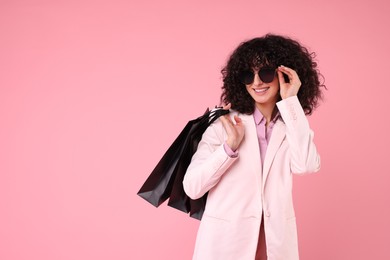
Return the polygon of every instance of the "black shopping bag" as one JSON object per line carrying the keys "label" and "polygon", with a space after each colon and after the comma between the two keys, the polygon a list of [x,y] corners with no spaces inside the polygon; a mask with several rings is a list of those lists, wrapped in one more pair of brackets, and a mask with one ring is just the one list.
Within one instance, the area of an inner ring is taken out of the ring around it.
{"label": "black shopping bag", "polygon": [[145,182],[137,194],[158,208],[165,200],[169,199],[168,205],[187,213],[189,212],[191,217],[201,219],[207,198],[207,193],[202,198],[195,200],[191,199],[185,194],[182,183],[186,171],[193,155],[196,151],[199,142],[203,134],[210,124],[222,115],[228,114],[229,110],[217,109],[210,111],[208,108],[203,115],[193,120],[189,121],[180,134],[166,152]]}

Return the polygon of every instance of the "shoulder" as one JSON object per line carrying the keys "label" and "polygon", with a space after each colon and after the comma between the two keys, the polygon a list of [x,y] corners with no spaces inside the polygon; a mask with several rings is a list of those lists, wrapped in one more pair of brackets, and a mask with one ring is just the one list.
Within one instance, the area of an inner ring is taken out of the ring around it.
{"label": "shoulder", "polygon": [[[229,110],[229,114],[227,114],[228,118],[229,116],[230,118],[234,123],[234,117],[237,116],[241,118],[242,117],[246,117],[249,115],[242,114],[239,112],[235,110],[231,109]],[[218,127],[222,127],[222,123],[220,119],[219,118],[215,120],[211,125],[217,126]],[[250,116],[252,116],[251,114]]]}
{"label": "shoulder", "polygon": [[[235,116],[239,117],[244,123],[249,122],[253,122],[253,114],[250,115],[241,113],[238,111],[231,109],[228,115],[224,115],[229,117],[233,123],[236,123],[234,117],[235,119]],[[213,122],[210,126],[209,128],[211,128],[215,130],[218,134],[220,134],[224,132],[224,128],[222,123],[222,119],[221,121],[219,117],[218,119]]]}

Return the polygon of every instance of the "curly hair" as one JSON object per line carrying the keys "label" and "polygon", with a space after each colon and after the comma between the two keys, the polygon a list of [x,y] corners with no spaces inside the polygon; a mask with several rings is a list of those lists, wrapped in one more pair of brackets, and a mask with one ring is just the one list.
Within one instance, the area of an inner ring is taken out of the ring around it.
{"label": "curly hair", "polygon": [[259,68],[265,65],[273,67],[277,67],[283,65],[293,69],[297,72],[301,82],[301,86],[297,95],[305,114],[310,115],[318,105],[319,101],[322,97],[321,87],[325,87],[319,80],[322,76],[317,68],[317,63],[314,61],[315,53],[309,53],[308,49],[303,46],[298,42],[287,37],[272,34],[268,34],[263,37],[257,38],[241,43],[231,55],[226,65],[221,71],[223,79],[221,102],[226,104],[231,103],[232,109],[244,114],[253,114],[255,102],[248,92],[244,84],[240,82],[239,77],[240,72],[254,68]]}

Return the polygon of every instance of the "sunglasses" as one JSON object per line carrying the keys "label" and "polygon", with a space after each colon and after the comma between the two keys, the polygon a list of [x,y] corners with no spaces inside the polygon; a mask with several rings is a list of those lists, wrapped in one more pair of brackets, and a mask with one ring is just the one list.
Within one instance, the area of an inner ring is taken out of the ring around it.
{"label": "sunglasses", "polygon": [[[262,67],[258,72],[259,77],[263,83],[269,83],[273,81],[276,74],[276,69],[271,67]],[[254,72],[249,70],[246,70],[239,73],[239,78],[240,82],[246,85],[249,85],[253,83],[255,75]]]}

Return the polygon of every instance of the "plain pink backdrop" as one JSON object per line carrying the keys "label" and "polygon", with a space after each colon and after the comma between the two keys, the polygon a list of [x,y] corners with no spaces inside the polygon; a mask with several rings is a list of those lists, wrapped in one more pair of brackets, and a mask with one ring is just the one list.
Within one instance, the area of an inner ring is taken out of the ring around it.
{"label": "plain pink backdrop", "polygon": [[307,1],[191,1],[101,1],[42,1],[0,0],[0,260],[105,259],[190,259],[199,222],[165,205],[157,209],[138,197],[136,193],[157,162],[188,120],[198,116],[207,108],[218,104],[221,84],[220,71],[230,53],[241,41],[270,32],[282,34],[296,38],[315,52],[328,89],[325,100],[309,120],[316,134],[315,141],[322,157],[322,168],[319,174],[294,178],[294,191],[301,256],[302,260],[390,259],[389,243],[390,239],[390,173],[388,165],[390,123],[388,119],[390,87],[389,78],[389,4],[386,0]]}

